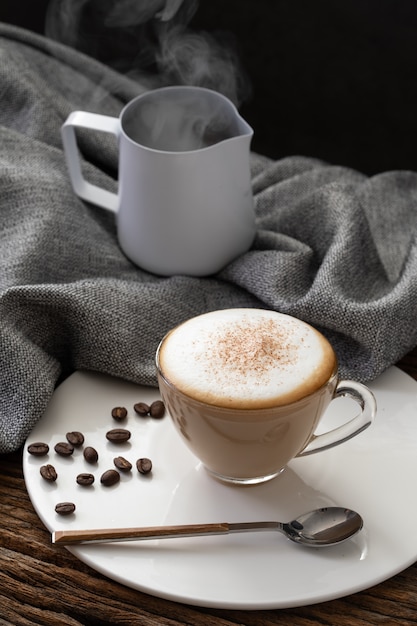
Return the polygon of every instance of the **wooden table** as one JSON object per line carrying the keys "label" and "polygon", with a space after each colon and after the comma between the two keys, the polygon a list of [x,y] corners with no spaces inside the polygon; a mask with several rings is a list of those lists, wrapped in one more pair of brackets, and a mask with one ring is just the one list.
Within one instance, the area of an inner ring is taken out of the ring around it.
{"label": "wooden table", "polygon": [[[391,579],[368,590],[337,600],[306,607],[269,611],[236,611],[198,608],[156,598],[113,582],[85,565],[69,552],[51,544],[50,535],[34,511],[26,490],[22,468],[22,450],[12,454],[0,456],[0,625],[24,626],[33,625],[67,626],[86,625],[172,626],[187,624],[191,626],[268,626],[272,625],[305,626],[325,625],[330,626],[346,626],[372,624],[399,625],[417,624],[417,563]],[[417,348],[399,363],[399,367],[417,379]]]}

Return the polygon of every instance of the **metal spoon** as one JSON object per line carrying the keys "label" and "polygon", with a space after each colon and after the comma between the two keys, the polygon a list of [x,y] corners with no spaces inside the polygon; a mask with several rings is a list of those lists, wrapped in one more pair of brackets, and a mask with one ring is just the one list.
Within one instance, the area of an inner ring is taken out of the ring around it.
{"label": "metal spoon", "polygon": [[52,533],[52,543],[66,545],[83,543],[124,541],[217,535],[241,532],[268,531],[279,531],[292,541],[309,547],[324,547],[333,545],[343,542],[360,531],[363,525],[363,521],[360,515],[352,510],[340,507],[325,507],[306,513],[287,523],[273,522],[220,523],[132,528],[84,530],[60,530]]}

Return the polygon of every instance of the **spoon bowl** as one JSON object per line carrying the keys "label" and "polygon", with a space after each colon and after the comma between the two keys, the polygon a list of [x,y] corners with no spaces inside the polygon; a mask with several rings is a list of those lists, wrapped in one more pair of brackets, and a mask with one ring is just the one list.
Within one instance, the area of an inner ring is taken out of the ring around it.
{"label": "spoon bowl", "polygon": [[64,545],[105,542],[142,540],[227,534],[241,532],[276,531],[283,533],[290,540],[301,545],[311,547],[326,547],[341,543],[358,533],[363,528],[363,521],[360,515],[353,510],[341,507],[323,507],[301,515],[288,523],[273,521],[257,522],[200,524],[130,528],[85,530],[60,530],[52,533],[52,543]]}
{"label": "spoon bowl", "polygon": [[283,525],[282,532],[291,540],[298,543],[315,547],[323,547],[336,544],[345,541],[361,530],[363,526],[363,521],[361,516],[355,511],[340,507],[326,507],[309,512],[300,516],[294,520]]}

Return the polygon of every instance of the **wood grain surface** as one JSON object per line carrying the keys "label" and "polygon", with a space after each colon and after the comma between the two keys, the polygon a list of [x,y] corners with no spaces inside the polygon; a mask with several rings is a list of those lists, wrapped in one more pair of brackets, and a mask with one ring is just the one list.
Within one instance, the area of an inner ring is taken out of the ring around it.
{"label": "wood grain surface", "polygon": [[[26,490],[22,468],[22,450],[12,454],[0,456],[0,624],[18,626],[55,626],[104,625],[176,626],[180,625],[201,626],[270,626],[274,625],[293,626],[353,626],[382,624],[400,626],[417,623],[417,563],[389,580],[370,589],[339,600],[294,609],[265,611],[238,611],[198,608],[160,599],[123,586],[94,571],[62,547],[52,545],[50,535],[34,511]],[[401,361],[399,366],[417,380],[417,349]]]}

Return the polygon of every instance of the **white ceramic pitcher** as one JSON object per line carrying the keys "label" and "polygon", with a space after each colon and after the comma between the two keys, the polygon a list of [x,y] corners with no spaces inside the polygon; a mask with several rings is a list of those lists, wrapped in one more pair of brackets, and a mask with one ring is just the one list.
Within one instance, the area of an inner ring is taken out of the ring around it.
{"label": "white ceramic pitcher", "polygon": [[[182,274],[200,276],[215,273],[250,247],[255,233],[255,224],[249,162],[250,146],[253,130],[238,113],[234,105],[221,94],[205,88],[179,86],[161,88],[146,92],[128,103],[117,118],[80,111],[73,112],[62,126],[62,136],[70,177],[75,193],[84,200],[116,212],[119,243],[126,256],[143,269],[162,275]],[[119,154],[119,186],[117,195],[89,182],[83,177],[76,135],[76,128],[87,128],[114,134],[118,138]]]}

